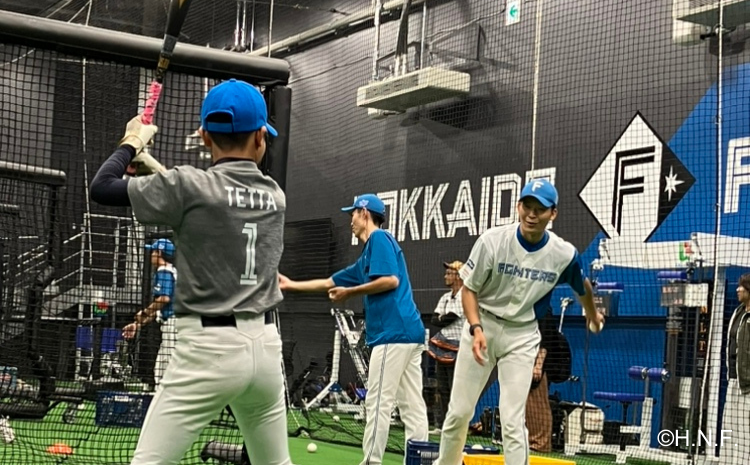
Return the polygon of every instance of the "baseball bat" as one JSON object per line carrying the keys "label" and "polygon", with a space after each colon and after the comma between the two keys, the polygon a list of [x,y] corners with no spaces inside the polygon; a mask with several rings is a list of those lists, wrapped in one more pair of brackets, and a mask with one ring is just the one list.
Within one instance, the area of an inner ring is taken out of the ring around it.
{"label": "baseball bat", "polygon": [[170,7],[168,14],[165,34],[154,78],[149,88],[149,96],[146,103],[142,117],[143,124],[151,124],[153,120],[153,116],[162,90],[162,84],[171,60],[174,49],[178,40],[179,34],[186,18],[191,0],[171,0]]}

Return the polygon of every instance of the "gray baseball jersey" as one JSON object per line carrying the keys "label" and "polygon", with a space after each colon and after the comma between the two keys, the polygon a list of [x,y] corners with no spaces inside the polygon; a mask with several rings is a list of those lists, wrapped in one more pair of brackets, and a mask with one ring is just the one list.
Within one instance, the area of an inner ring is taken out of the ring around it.
{"label": "gray baseball jersey", "polygon": [[255,163],[248,161],[231,161],[218,164],[206,170],[200,170],[190,166],[180,166],[159,174],[131,179],[128,185],[128,193],[136,219],[145,225],[165,225],[173,228],[176,251],[175,264],[180,276],[176,287],[175,314],[195,313],[207,315],[216,315],[234,312],[249,312],[261,314],[277,305],[283,299],[278,284],[278,266],[283,250],[283,233],[286,202],[284,193],[273,179],[262,174]]}

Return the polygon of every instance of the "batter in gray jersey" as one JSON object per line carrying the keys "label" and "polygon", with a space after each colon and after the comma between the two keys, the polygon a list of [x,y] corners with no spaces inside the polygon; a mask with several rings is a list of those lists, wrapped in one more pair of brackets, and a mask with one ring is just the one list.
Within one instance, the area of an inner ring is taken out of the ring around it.
{"label": "batter in gray jersey", "polygon": [[[202,431],[229,404],[244,438],[250,461],[255,464],[290,465],[282,368],[281,341],[270,311],[283,299],[278,285],[278,266],[283,249],[285,197],[277,183],[258,169],[266,148],[266,135],[276,136],[276,132],[267,122],[266,104],[258,90],[248,84],[232,80],[214,87],[205,98],[201,113],[203,142],[211,149],[214,164],[206,171],[187,166],[166,170],[143,150],[157,132],[155,127],[141,124],[139,116],[130,121],[120,146],[101,167],[91,186],[92,199],[102,204],[132,206],[136,219],[146,225],[166,225],[173,229],[176,248],[175,265],[180,276],[175,293],[176,348],[146,416],[131,465],[177,465]],[[127,180],[121,179],[130,163],[141,163],[156,174]]]}
{"label": "batter in gray jersey", "polygon": [[176,260],[180,279],[177,283],[175,311],[177,315],[194,313],[208,315],[219,315],[235,312],[247,312],[262,314],[277,305],[283,298],[278,286],[277,268],[283,249],[283,230],[285,203],[284,194],[274,180],[262,174],[254,162],[238,160],[221,161],[205,171],[189,166],[179,167],[157,175],[132,179],[128,185],[128,193],[137,219],[144,224],[164,224],[172,227],[176,246]]}

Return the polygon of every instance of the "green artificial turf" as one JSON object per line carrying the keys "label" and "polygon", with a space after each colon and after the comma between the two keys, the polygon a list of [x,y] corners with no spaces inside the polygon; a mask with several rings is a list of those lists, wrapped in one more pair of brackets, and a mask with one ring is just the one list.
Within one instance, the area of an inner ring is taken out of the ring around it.
{"label": "green artificial turf", "polygon": [[[120,465],[129,464],[140,433],[139,428],[129,427],[96,426],[95,421],[95,405],[87,402],[84,410],[79,410],[74,424],[66,424],[61,421],[65,406],[58,406],[41,421],[10,420],[16,435],[16,441],[10,445],[0,444],[0,462],[4,465],[40,465],[55,464]],[[289,437],[290,452],[295,465],[358,465],[362,458],[362,449],[357,446],[361,441],[362,423],[346,419],[334,422],[325,416],[320,418],[306,419],[305,424],[310,430],[313,438]],[[234,428],[212,426],[207,428],[185,457],[181,463],[188,465],[201,465],[200,452],[208,441],[216,439],[232,444],[242,443],[238,431]],[[580,465],[614,465],[614,456],[585,456],[567,457],[560,454],[546,454],[547,457],[570,461]],[[68,456],[56,456],[46,452],[48,447],[58,443],[66,444],[73,449],[73,454]],[[403,454],[387,453],[383,465],[402,465],[404,460]],[[394,427],[390,440],[392,446],[403,447],[403,431]],[[658,463],[631,459],[627,464],[636,465],[651,465]],[[315,443],[318,449],[313,453],[307,452],[309,443]],[[469,437],[469,444],[480,443],[479,438]],[[430,437],[431,442],[438,443],[439,437]],[[290,419],[290,427],[295,425],[294,419]]]}

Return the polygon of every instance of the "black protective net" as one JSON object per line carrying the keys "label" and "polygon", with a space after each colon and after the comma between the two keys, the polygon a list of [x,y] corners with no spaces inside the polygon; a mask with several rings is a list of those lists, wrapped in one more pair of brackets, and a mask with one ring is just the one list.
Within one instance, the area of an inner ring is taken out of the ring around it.
{"label": "black protective net", "polygon": [[[728,324],[738,302],[738,278],[747,270],[746,179],[748,123],[747,2],[726,2],[720,19],[720,2],[428,2],[425,22],[422,2],[411,3],[406,40],[399,41],[402,2],[384,2],[378,38],[372,14],[374,3],[357,7],[335,4],[360,22],[346,23],[347,18],[328,18],[338,37],[327,39],[299,18],[292,39],[271,49],[291,62],[294,97],[288,184],[289,222],[331,222],[331,240],[303,253],[314,264],[320,250],[333,250],[328,269],[313,273],[322,278],[357,260],[363,245],[352,241],[349,217],[338,211],[360,193],[376,192],[387,205],[386,228],[399,242],[408,265],[414,296],[432,337],[444,330],[431,322],[449,285],[443,262],[466,261],[480,233],[520,220],[516,207],[522,187],[532,178],[545,177],[557,186],[560,196],[558,214],[550,230],[578,248],[584,272],[596,285],[599,308],[609,313],[603,334],[589,334],[572,288],[562,284],[549,299],[550,327],[560,327],[570,346],[569,374],[557,372],[550,360],[564,351],[553,337],[543,342],[548,362],[541,385],[498,387],[496,375],[452,385],[454,399],[479,384],[483,387],[476,406],[468,414],[468,443],[504,448],[497,395],[524,402],[510,391],[528,392],[526,423],[533,454],[595,464],[637,460],[682,463],[739,450],[726,463],[747,462],[747,425],[729,431],[732,419],[743,418],[728,395],[737,396],[737,378],[727,379],[726,345],[737,337]],[[285,305],[296,313],[286,325],[307,357],[321,359],[328,347],[318,347],[320,338],[303,342],[300,333],[328,321],[328,344],[334,341],[335,322],[329,317],[330,302],[289,295]],[[465,73],[446,77],[442,85],[465,95],[433,101],[403,77],[405,72],[434,69]],[[449,369],[425,355],[424,391],[432,432],[441,428],[441,374]],[[349,406],[321,407],[315,437],[341,439],[340,429],[356,424],[357,412],[345,413]],[[403,451],[403,427],[396,409],[390,431],[393,450]],[[382,81],[380,101],[371,87],[369,105],[382,111],[361,107],[363,86]],[[338,382],[345,388],[356,375],[351,368]],[[435,450],[441,436],[433,433],[425,450]],[[361,319],[361,302],[345,303]],[[307,278],[306,272],[287,270],[291,277]],[[277,30],[292,26],[280,18]],[[342,360],[350,364],[351,357],[342,349]],[[405,58],[397,67],[399,47]]]}
{"label": "black protective net", "polygon": [[[135,221],[129,209],[103,207],[88,200],[90,180],[121,137],[126,122],[136,114],[143,103],[150,74],[143,69],[14,45],[1,46],[0,91],[2,97],[0,183],[2,238],[2,315],[0,335],[0,389],[3,444],[0,448],[1,463],[129,463],[143,420],[174,343],[167,322],[154,321],[129,339],[123,336],[123,328],[133,321],[133,314],[152,303],[152,274],[156,271],[143,245],[168,235],[170,231],[144,228]],[[168,78],[155,120],[163,135],[153,149],[164,151],[163,163],[168,166],[186,163],[205,168],[209,162],[194,136],[204,89],[216,81],[199,77],[172,73]],[[225,412],[209,428],[186,456],[187,463],[198,463],[205,443],[217,439],[234,444],[240,442],[233,418]]]}

